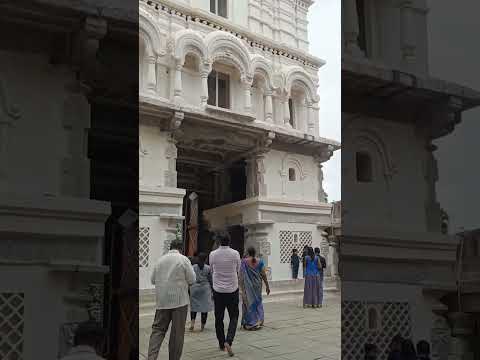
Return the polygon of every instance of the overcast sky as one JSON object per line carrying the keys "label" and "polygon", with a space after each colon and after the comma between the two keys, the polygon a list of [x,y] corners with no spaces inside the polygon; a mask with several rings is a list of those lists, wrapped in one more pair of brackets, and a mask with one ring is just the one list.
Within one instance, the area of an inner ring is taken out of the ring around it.
{"label": "overcast sky", "polygon": [[[309,13],[309,31],[310,53],[326,61],[325,65],[319,70],[319,77],[320,113],[319,118],[320,136],[340,141],[341,137],[341,18],[341,0],[317,0],[311,7]],[[341,158],[339,149],[329,161],[324,164],[324,188],[328,195],[328,201],[341,200]]]}

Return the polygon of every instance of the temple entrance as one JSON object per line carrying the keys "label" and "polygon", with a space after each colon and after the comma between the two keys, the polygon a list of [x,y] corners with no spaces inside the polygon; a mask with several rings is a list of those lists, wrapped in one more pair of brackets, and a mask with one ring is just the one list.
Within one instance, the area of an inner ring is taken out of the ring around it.
{"label": "temple entrance", "polygon": [[[212,234],[209,230],[209,226],[204,220],[202,216],[203,211],[219,206],[243,200],[246,198],[246,182],[245,161],[240,161],[236,162],[225,169],[221,171],[213,171],[198,165],[182,163],[181,158],[179,162],[177,158],[178,187],[187,189],[183,204],[183,215],[185,216],[183,230],[184,242],[187,256],[193,256],[198,253],[203,252],[209,253],[215,246]],[[242,254],[244,250],[244,231],[242,226],[232,226],[227,229],[232,239],[232,246]]]}
{"label": "temple entrance", "polygon": [[[183,238],[187,256],[193,256],[201,252],[209,253],[215,246],[209,227],[202,215],[204,211],[228,204],[246,199],[247,184],[246,169],[246,164],[239,151],[241,147],[234,142],[229,142],[224,139],[224,130],[218,133],[219,139],[200,139],[196,137],[195,144],[189,143],[185,137],[180,139],[177,144],[177,159],[176,163],[177,177],[177,187],[186,189],[183,205],[183,214],[185,218],[183,224]],[[232,238],[232,247],[243,253],[244,247],[243,228],[235,226],[228,229]],[[226,156],[232,156],[235,161],[228,161]],[[215,137],[216,133],[211,133],[209,137]]]}

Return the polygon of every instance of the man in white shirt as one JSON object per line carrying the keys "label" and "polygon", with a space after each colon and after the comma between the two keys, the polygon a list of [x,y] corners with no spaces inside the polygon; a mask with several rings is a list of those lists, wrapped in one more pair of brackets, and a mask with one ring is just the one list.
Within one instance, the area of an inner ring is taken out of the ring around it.
{"label": "man in white shirt", "polygon": [[170,247],[170,251],[159,259],[151,276],[151,283],[155,285],[156,295],[156,312],[149,344],[148,355],[148,360],[157,360],[158,354],[166,333],[171,322],[172,324],[169,342],[169,360],[180,360],[183,349],[186,319],[188,310],[189,301],[188,287],[197,281],[193,268],[189,259],[180,253],[183,247],[181,242],[173,241]]}
{"label": "man in white shirt", "polygon": [[97,355],[97,350],[100,349],[103,342],[104,334],[103,329],[94,322],[89,321],[84,323],[79,324],[75,332],[74,341],[74,347],[71,348],[67,355],[61,358],[61,360],[103,360],[105,359]]}
{"label": "man in white shirt", "polygon": [[[227,350],[230,356],[234,356],[232,349],[232,345],[237,327],[239,314],[239,302],[238,275],[240,271],[241,260],[238,252],[230,247],[230,236],[226,233],[220,233],[216,235],[216,241],[221,245],[218,249],[210,253],[209,260],[213,281],[215,313],[215,323],[216,333],[221,351]],[[228,311],[230,320],[226,338],[225,335],[224,322],[225,308]]]}

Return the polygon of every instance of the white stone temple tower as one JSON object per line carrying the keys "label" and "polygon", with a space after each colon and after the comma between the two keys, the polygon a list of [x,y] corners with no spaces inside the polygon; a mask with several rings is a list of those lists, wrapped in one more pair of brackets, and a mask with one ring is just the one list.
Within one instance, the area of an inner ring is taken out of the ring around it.
{"label": "white stone temple tower", "polygon": [[468,354],[461,337],[469,337],[465,327],[456,323],[452,311],[445,297],[456,288],[455,271],[457,238],[441,233],[442,213],[435,192],[435,184],[438,178],[437,164],[433,154],[436,148],[432,141],[450,133],[461,120],[461,112],[480,105],[480,93],[464,87],[431,77],[428,72],[427,21],[428,10],[426,0],[395,1],[355,0],[342,0],[343,57],[342,62],[342,138],[343,144],[342,169],[342,234],[340,244],[340,272],[342,277],[343,359],[358,359],[363,357],[363,346],[366,342],[377,344],[384,358],[391,337],[399,333],[415,342],[424,339],[432,343],[432,359],[464,359],[461,354]]}
{"label": "white stone temple tower", "polygon": [[335,121],[335,119],[318,119],[318,70],[325,62],[308,54],[307,15],[312,0],[231,1],[225,0],[145,1],[140,2],[140,109],[140,288],[150,288],[148,276],[155,261],[167,249],[179,226],[183,226],[187,249],[193,245],[199,251],[210,251],[212,247],[208,232],[219,229],[229,229],[234,247],[241,251],[247,246],[255,245],[266,261],[271,279],[277,281],[290,279],[290,256],[292,248],[302,249],[305,244],[319,246],[326,241],[324,229],[330,226],[331,205],[322,187],[323,176],[322,165],[339,146],[338,142],[322,138],[319,132],[319,121]]}

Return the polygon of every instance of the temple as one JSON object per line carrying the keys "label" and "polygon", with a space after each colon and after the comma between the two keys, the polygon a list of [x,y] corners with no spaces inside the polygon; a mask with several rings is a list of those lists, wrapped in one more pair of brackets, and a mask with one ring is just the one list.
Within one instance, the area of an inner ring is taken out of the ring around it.
{"label": "temple", "polygon": [[319,122],[333,119],[319,119],[318,70],[326,63],[308,53],[307,14],[312,1],[240,1],[222,0],[202,1],[141,1],[140,6],[140,265],[140,289],[150,289],[149,275],[156,259],[166,251],[172,239],[182,237],[188,255],[212,251],[211,231],[228,230],[232,238],[232,246],[243,253],[247,246],[255,246],[267,264],[267,274],[273,282],[290,279],[290,256],[293,248],[302,249],[306,245],[321,247],[332,256],[326,230],[331,228],[332,207],[322,186],[323,176],[322,165],[339,146],[338,142],[320,137]]}
{"label": "temple", "polygon": [[[343,144],[342,171],[342,232],[339,246],[342,281],[342,360],[363,358],[363,344],[372,343],[379,347],[381,358],[386,358],[390,341],[397,333],[414,341],[426,340],[432,344],[432,359],[473,359],[472,335],[479,337],[472,318],[478,313],[478,281],[472,275],[478,267],[465,269],[465,262],[478,262],[475,236],[467,236],[464,255],[469,254],[462,265],[461,255],[457,257],[460,237],[445,230],[445,214],[436,198],[435,186],[438,176],[434,141],[451,133],[460,121],[462,112],[480,105],[480,93],[456,84],[430,77],[428,69],[427,26],[428,9],[426,2],[421,0],[390,2],[370,0],[342,0],[342,138]],[[471,277],[462,310],[455,294],[459,293],[458,269]]]}

